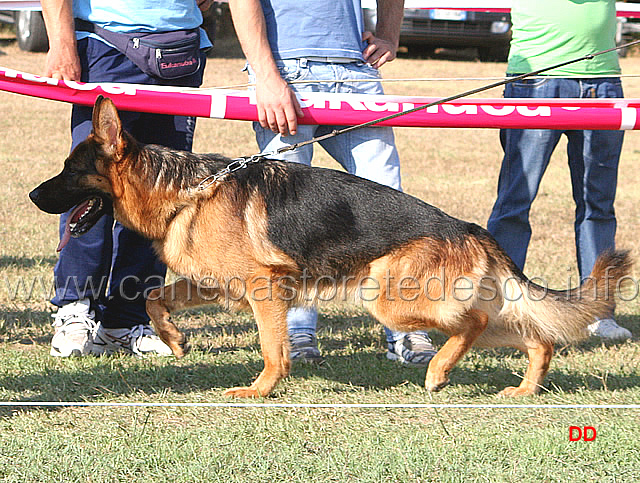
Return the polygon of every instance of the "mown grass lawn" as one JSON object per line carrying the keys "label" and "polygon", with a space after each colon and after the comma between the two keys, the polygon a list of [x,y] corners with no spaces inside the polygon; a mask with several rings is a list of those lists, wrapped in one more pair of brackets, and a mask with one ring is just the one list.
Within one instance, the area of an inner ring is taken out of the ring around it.
{"label": "mown grass lawn", "polygon": [[[635,481],[640,473],[640,409],[556,409],[552,405],[636,405],[640,403],[640,306],[637,297],[618,305],[618,321],[634,333],[633,341],[609,344],[593,338],[575,346],[558,347],[542,395],[515,401],[501,399],[496,394],[507,385],[519,384],[527,358],[514,350],[473,351],[452,371],[450,386],[435,395],[423,391],[424,370],[401,367],[385,359],[383,329],[358,307],[329,306],[322,310],[318,336],[325,360],[320,366],[297,366],[264,404],[435,404],[498,405],[508,403],[550,406],[545,408],[424,408],[124,407],[0,407],[0,478],[9,481],[512,481]],[[61,360],[48,356],[52,309],[48,302],[57,238],[57,218],[38,211],[26,197],[30,189],[59,170],[69,145],[68,105],[0,92],[0,402],[71,401],[93,403],[227,403],[222,390],[251,381],[263,367],[253,318],[213,309],[184,312],[177,319],[191,339],[193,351],[180,362],[172,358],[139,359],[123,356]],[[495,130],[398,129],[396,134],[403,164],[404,189],[456,216],[484,225],[492,205],[501,155]],[[532,213],[534,234],[525,271],[563,289],[576,274],[572,227],[573,210],[563,145],[558,148]],[[617,201],[618,245],[639,254],[640,176],[637,166],[640,139],[635,132],[628,132],[623,151]],[[504,65],[441,57],[429,60],[401,58],[384,69],[387,78],[438,77],[495,77],[503,74]],[[195,151],[222,152],[230,156],[255,153],[256,148],[249,123],[199,120]],[[480,85],[483,81],[389,83],[388,93],[445,96]],[[209,60],[205,86],[244,84],[243,59],[229,56]],[[11,39],[0,40],[0,65],[35,73],[41,72],[45,56],[20,52]],[[598,432],[594,442],[569,441],[570,426],[591,426]],[[627,97],[640,97],[640,81],[633,77],[624,81]],[[637,74],[638,57],[623,58],[624,71]],[[318,152],[318,165],[334,166],[325,154]],[[499,98],[500,91],[482,95]],[[446,339],[434,333],[436,344]]]}

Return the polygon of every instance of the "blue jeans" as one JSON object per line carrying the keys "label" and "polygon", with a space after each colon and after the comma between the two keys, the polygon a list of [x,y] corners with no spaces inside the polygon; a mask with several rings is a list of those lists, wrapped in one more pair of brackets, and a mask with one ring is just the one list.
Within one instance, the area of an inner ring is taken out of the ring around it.
{"label": "blue jeans", "polygon": [[[575,241],[579,274],[583,280],[589,275],[599,254],[606,250],[614,248],[616,227],[614,207],[619,159],[624,135],[623,131],[595,130],[576,130],[502,129],[499,134],[504,153],[498,184],[498,195],[488,222],[488,229],[520,269],[524,267],[531,231],[529,220],[530,209],[553,151],[563,133],[569,138],[567,151],[575,208]],[[618,78],[571,79],[549,77],[542,79],[528,79],[506,85],[504,98],[592,98],[623,98],[622,84]]]}
{"label": "blue jeans", "polygon": [[[323,140],[318,143],[349,173],[401,190],[400,164],[392,127],[368,127]],[[347,82],[297,83],[290,86],[297,92],[319,92],[373,94],[383,94],[379,71],[363,62],[341,63],[325,63],[302,58],[277,61],[282,76],[286,81],[358,79],[370,80],[370,82]],[[344,126],[299,125],[295,136],[282,136],[262,127],[254,121],[257,142],[262,152],[267,152],[329,133]],[[288,327],[290,333],[315,332],[317,323],[317,313],[316,309],[294,308],[288,312]],[[283,160],[311,165],[315,145],[311,144],[295,150],[280,154],[278,157]],[[386,339],[391,343],[403,337],[405,333],[391,331],[385,327]],[[250,67],[248,69],[250,82],[255,82],[255,76]]]}
{"label": "blue jeans", "polygon": [[[149,321],[145,308],[145,291],[164,285],[166,266],[157,259],[150,241],[117,223],[111,216],[105,215],[85,234],[78,238],[72,238],[62,251],[54,270],[55,295],[51,302],[58,307],[83,298],[90,298],[98,317],[106,328],[120,328],[131,327]],[[122,82],[157,85],[166,85],[165,81],[146,75],[125,56],[115,49],[96,39],[88,38],[78,41],[78,51],[82,65],[82,82]],[[181,150],[191,150],[195,126],[195,118],[178,116],[130,112],[119,112],[123,128],[143,143],[159,144]],[[92,128],[92,108],[74,105],[72,111],[72,149],[87,138]],[[201,85],[203,68],[192,76],[174,80],[170,85],[181,85],[195,87]],[[60,231],[61,237],[69,212],[60,218]]]}

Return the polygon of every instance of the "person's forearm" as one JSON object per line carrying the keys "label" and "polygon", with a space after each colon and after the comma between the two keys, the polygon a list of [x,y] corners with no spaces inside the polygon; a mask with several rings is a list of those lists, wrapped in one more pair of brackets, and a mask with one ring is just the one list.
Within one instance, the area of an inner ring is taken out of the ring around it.
{"label": "person's forearm", "polygon": [[284,135],[296,133],[297,125],[297,117],[302,117],[303,113],[293,91],[282,77],[274,59],[268,40],[265,17],[259,0],[230,0],[230,7],[236,32],[244,53],[256,76],[256,99],[258,120],[261,126]]}
{"label": "person's forearm", "polygon": [[266,79],[274,75],[280,77],[279,72],[275,63],[268,40],[266,24],[262,7],[259,0],[230,0],[229,4],[235,29],[244,54],[256,75],[257,79]]}
{"label": "person's forearm", "polygon": [[49,42],[49,50],[45,64],[45,76],[57,79],[79,81],[81,76],[81,65],[78,57],[73,15],[72,0],[42,0],[41,4]]}
{"label": "person's forearm", "polygon": [[45,23],[50,46],[53,47],[64,45],[75,44],[75,35],[73,17],[72,0],[41,0],[42,12]]}
{"label": "person's forearm", "polygon": [[404,0],[377,0],[377,23],[375,36],[389,42],[397,48],[399,41],[399,37],[404,11]]}

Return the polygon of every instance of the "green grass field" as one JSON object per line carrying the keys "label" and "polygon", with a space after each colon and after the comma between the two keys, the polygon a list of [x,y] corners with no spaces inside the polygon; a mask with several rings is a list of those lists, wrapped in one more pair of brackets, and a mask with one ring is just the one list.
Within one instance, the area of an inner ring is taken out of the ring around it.
{"label": "green grass field", "polygon": [[[318,337],[326,361],[319,366],[296,366],[265,404],[445,404],[478,405],[523,404],[544,406],[537,408],[475,408],[251,407],[58,407],[0,406],[0,479],[7,481],[636,481],[640,472],[640,409],[557,409],[556,405],[640,405],[640,304],[637,297],[618,306],[618,321],[633,332],[635,340],[609,344],[593,338],[574,346],[558,347],[542,395],[513,401],[496,396],[507,385],[517,385],[524,372],[527,358],[515,350],[472,351],[451,373],[451,385],[437,395],[423,390],[425,370],[405,368],[386,360],[382,328],[361,309],[336,305],[322,309]],[[69,105],[0,92],[0,402],[72,401],[94,403],[229,403],[223,389],[250,382],[263,367],[252,316],[211,309],[181,313],[176,320],[191,339],[193,350],[185,359],[116,356],[62,360],[49,357],[52,307],[48,303],[57,242],[57,218],[38,211],[26,195],[36,184],[59,171],[69,146]],[[496,130],[396,129],[406,191],[459,217],[485,226],[494,198],[501,154]],[[564,288],[570,275],[576,278],[572,223],[573,211],[564,144],[557,149],[532,213],[534,232],[525,273],[549,279],[556,288]],[[635,132],[628,132],[623,150],[617,199],[618,245],[640,255],[640,172],[637,168],[640,139]],[[499,77],[506,66],[440,55],[432,60],[401,58],[384,68],[385,78],[466,77]],[[194,150],[235,156],[255,153],[256,147],[249,123],[200,119]],[[486,80],[389,83],[387,93],[445,96],[484,84]],[[205,86],[235,85],[246,82],[241,57],[209,58]],[[0,66],[36,73],[43,71],[44,55],[20,52],[8,33],[0,36]],[[598,433],[595,441],[569,441],[570,426],[593,426]],[[624,79],[627,97],[640,97],[640,79]],[[640,56],[622,59],[624,72],[637,74]],[[319,149],[318,165],[337,166]],[[445,337],[434,333],[434,341],[441,346]],[[500,97],[500,90],[481,97]]]}

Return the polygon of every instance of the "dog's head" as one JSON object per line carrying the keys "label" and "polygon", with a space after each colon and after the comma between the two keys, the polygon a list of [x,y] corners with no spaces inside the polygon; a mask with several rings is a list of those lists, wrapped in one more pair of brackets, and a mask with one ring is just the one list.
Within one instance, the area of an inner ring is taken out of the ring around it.
{"label": "dog's head", "polygon": [[65,161],[64,167],[61,173],[38,186],[28,195],[38,208],[48,213],[59,214],[72,210],[68,217],[64,234],[58,247],[59,252],[71,237],[78,237],[87,232],[103,214],[111,211],[112,201],[119,196],[120,189],[116,184],[112,175],[115,165],[125,158],[126,147],[131,141],[123,131],[116,108],[110,99],[99,96],[95,102],[92,120],[93,126],[92,131],[88,138],[77,146]]}

